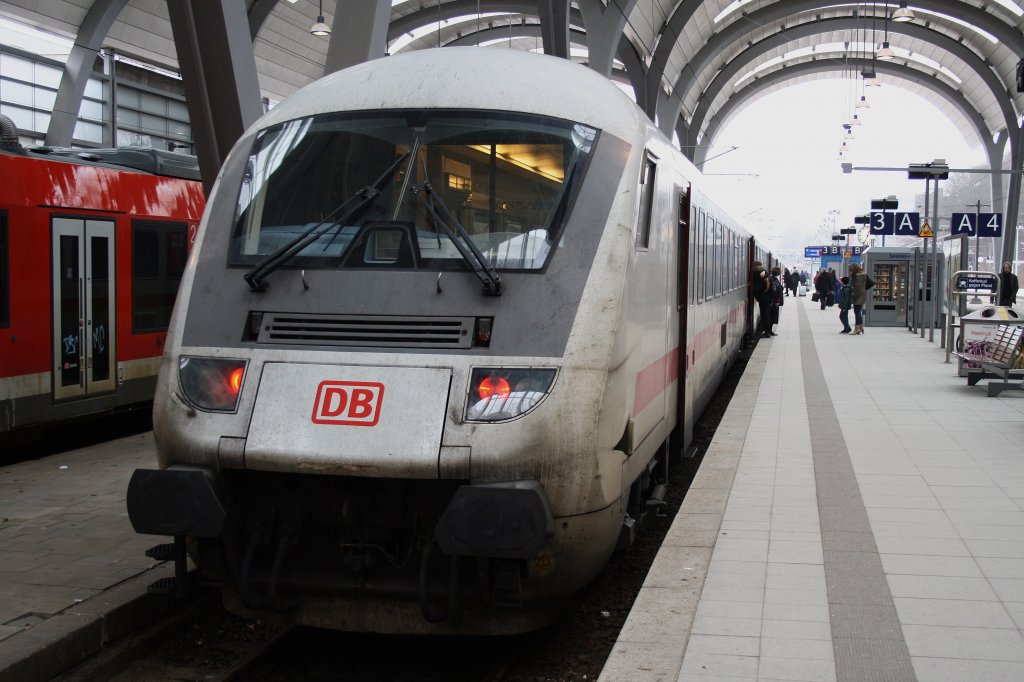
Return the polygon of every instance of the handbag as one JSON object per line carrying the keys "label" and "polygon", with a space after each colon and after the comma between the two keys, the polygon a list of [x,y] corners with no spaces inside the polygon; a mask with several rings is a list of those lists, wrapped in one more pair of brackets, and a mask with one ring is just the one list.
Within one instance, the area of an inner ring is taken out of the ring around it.
{"label": "handbag", "polygon": [[818,292],[814,292],[811,297],[812,302],[818,302],[819,300],[819,294]]}

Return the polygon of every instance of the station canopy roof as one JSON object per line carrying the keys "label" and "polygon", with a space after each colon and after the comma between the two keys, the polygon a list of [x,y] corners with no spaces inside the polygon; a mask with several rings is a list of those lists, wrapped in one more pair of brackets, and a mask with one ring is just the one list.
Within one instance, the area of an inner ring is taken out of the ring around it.
{"label": "station canopy roof", "polygon": [[[570,59],[588,63],[595,39],[620,44],[603,48],[614,55],[608,75],[632,86],[637,99],[665,132],[679,131],[682,144],[708,144],[728,117],[754,100],[793,83],[816,79],[846,77],[857,83],[863,71],[875,71],[882,83],[912,90],[947,114],[970,145],[989,144],[996,135],[1018,135],[1022,95],[1016,92],[1016,68],[1024,56],[1023,11],[1014,0],[910,0],[914,20],[899,24],[891,19],[901,3],[836,3],[823,0],[573,0],[569,5]],[[559,4],[533,0],[391,0],[388,53],[464,44],[543,51],[542,23],[551,19],[536,8]],[[251,24],[257,26],[254,52],[262,95],[276,102],[324,74],[330,37],[311,36],[310,28],[321,12],[320,0],[244,0]],[[0,14],[75,39],[94,6],[122,5],[102,44],[121,54],[174,69],[178,65],[165,0],[5,0],[0,3]],[[322,0],[322,11],[328,26],[337,14],[373,0]],[[880,62],[875,52],[884,40],[894,52],[894,60]]]}

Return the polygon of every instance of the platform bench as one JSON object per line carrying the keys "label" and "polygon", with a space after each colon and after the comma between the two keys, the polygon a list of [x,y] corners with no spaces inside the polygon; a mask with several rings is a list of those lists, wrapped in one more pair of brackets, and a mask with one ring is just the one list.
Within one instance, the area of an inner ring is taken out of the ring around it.
{"label": "platform bench", "polygon": [[999,324],[994,339],[987,345],[985,353],[980,355],[958,354],[962,359],[978,364],[981,370],[968,370],[968,385],[973,386],[983,379],[1001,379],[1001,381],[990,381],[987,385],[988,397],[994,397],[1005,390],[1024,390],[1024,381],[1010,384],[1010,379],[1024,378],[1024,369],[1015,369],[1014,365],[1024,340],[1024,325],[1015,325]]}

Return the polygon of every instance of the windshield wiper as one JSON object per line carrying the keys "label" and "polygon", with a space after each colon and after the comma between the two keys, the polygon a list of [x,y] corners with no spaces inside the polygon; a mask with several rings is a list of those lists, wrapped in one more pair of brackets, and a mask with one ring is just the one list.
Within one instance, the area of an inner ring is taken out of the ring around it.
{"label": "windshield wiper", "polygon": [[298,253],[332,229],[340,228],[367,207],[380,195],[385,184],[393,175],[400,164],[410,156],[408,152],[401,156],[385,170],[372,185],[365,186],[346,199],[336,207],[320,222],[305,230],[270,254],[243,276],[252,291],[261,292],[267,290],[266,276],[278,269]]}
{"label": "windshield wiper", "polygon": [[[447,207],[440,196],[435,194],[429,181],[425,180],[421,185],[412,185],[412,192],[419,197],[422,190],[424,196],[423,203],[436,229],[441,227],[463,259],[470,267],[483,284],[483,293],[487,296],[500,296],[502,292],[501,280],[494,268],[490,265],[471,238]],[[438,206],[434,205],[435,198]]]}

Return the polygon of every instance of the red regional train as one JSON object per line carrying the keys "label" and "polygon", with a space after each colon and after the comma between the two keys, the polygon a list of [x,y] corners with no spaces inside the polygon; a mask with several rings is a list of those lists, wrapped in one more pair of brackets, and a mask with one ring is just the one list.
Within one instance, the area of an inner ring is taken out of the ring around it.
{"label": "red regional train", "polygon": [[152,150],[60,150],[20,148],[10,126],[0,143],[0,425],[0,435],[63,420],[105,413],[152,401],[170,315],[191,244],[206,201],[194,157]]}

